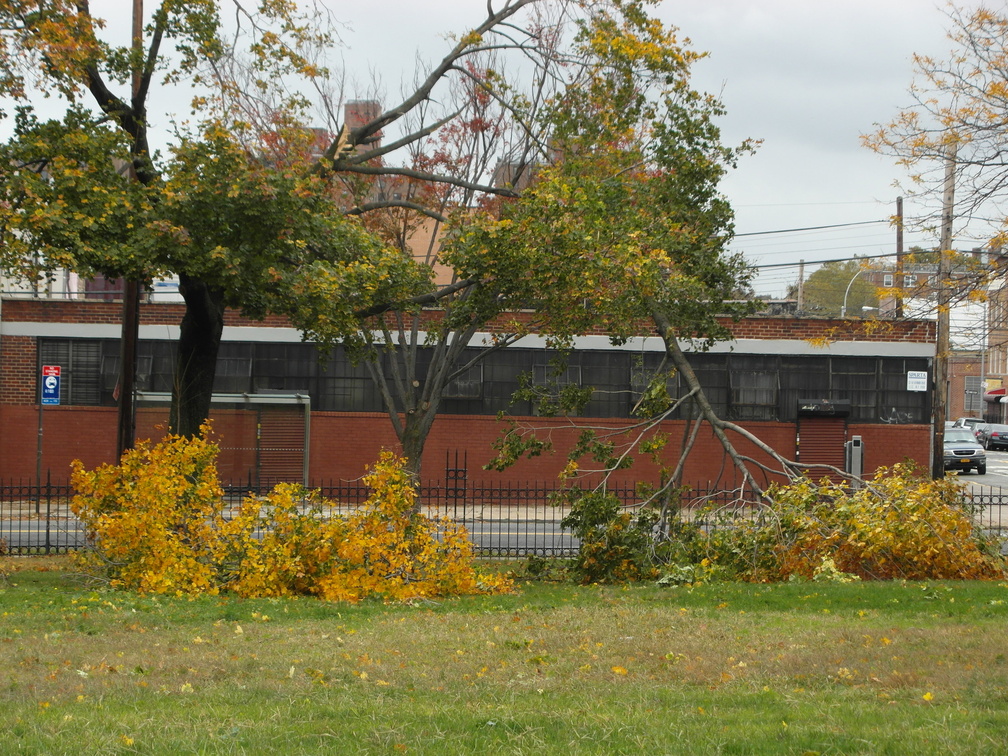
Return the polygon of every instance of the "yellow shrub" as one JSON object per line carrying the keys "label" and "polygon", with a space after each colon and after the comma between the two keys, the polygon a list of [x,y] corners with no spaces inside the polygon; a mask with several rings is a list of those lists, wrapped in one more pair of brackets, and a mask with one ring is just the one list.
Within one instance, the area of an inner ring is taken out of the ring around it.
{"label": "yellow shrub", "polygon": [[383,452],[377,465],[365,481],[373,492],[361,511],[347,518],[345,537],[338,542],[318,584],[318,593],[326,599],[353,601],[372,594],[398,599],[493,592],[509,589],[509,582],[500,577],[481,576],[474,567],[472,545],[464,528],[447,519],[435,520],[415,511],[416,493],[402,462],[389,452]]}
{"label": "yellow shrub", "polygon": [[796,576],[811,579],[822,575],[822,566],[828,562],[838,573],[869,579],[998,579],[1005,576],[1005,564],[978,531],[960,487],[951,479],[933,480],[916,476],[911,468],[897,464],[891,469],[881,468],[871,482],[854,492],[824,481],[817,485],[807,480],[769,491],[775,502],[764,518],[766,525],[741,528],[736,540],[749,540],[758,554],[747,574],[752,578],[775,580]]}
{"label": "yellow shrub", "polygon": [[155,446],[143,441],[124,454],[119,466],[103,465],[91,472],[86,472],[78,460],[73,463],[72,481],[76,491],[71,507],[95,542],[99,560],[91,565],[101,564],[113,587],[156,593],[200,593],[216,591],[217,579],[213,551],[221,521],[222,494],[215,464],[218,447],[206,439],[208,427],[201,438],[190,439],[171,435]]}
{"label": "yellow shrub", "polygon": [[208,440],[208,426],[199,438],[168,437],[153,447],[144,442],[124,454],[119,467],[104,465],[89,473],[76,461],[72,479],[78,492],[71,506],[94,541],[94,549],[80,561],[85,568],[108,577],[113,586],[143,592],[184,594],[209,593],[225,590],[249,597],[313,594],[329,600],[354,601],[374,595],[397,600],[509,590],[510,582],[501,577],[482,577],[475,568],[472,547],[464,528],[449,520],[433,520],[416,511],[416,492],[400,459],[385,451],[366,481],[373,493],[361,510],[345,518],[330,516],[334,506],[299,486],[281,483],[266,498],[248,497],[230,519],[226,519],[215,463],[218,448]]}

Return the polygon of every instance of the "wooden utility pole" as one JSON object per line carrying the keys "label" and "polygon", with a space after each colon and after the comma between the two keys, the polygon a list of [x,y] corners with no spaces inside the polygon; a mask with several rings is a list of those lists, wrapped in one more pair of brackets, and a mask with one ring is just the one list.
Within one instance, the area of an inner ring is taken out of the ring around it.
{"label": "wooden utility pole", "polygon": [[[119,393],[118,400],[117,458],[121,458],[124,451],[133,448],[135,440],[135,398],[139,325],[140,283],[132,278],[125,281],[123,296],[123,307],[121,331]],[[142,74],[140,53],[142,46],[143,18],[143,0],[133,0],[132,35],[132,45],[135,56],[132,74],[132,106],[136,110],[136,99],[139,94]],[[135,165],[132,160],[129,167],[130,180],[137,181]],[[131,157],[135,160],[135,152]]]}
{"label": "wooden utility pole", "polygon": [[904,274],[903,269],[903,228],[904,224],[903,207],[903,197],[897,197],[896,204],[896,279],[898,292],[896,296],[894,318],[903,318],[903,278]]}
{"label": "wooden utility pole", "polygon": [[797,296],[796,309],[798,313],[804,312],[804,260],[800,260],[799,265],[797,288]]}
{"label": "wooden utility pole", "polygon": [[937,479],[944,478],[944,440],[947,411],[950,308],[950,262],[952,251],[952,232],[954,201],[956,147],[953,143],[948,147],[944,186],[939,259],[937,275],[937,318],[936,351],[934,363],[934,381],[932,401],[933,445],[932,454],[932,478]]}

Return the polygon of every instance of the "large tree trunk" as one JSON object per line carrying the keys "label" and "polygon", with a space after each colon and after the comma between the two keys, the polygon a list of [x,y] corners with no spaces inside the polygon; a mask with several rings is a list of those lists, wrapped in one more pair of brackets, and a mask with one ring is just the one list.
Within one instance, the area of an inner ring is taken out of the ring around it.
{"label": "large tree trunk", "polygon": [[406,469],[409,473],[416,487],[420,486],[422,463],[422,453],[437,412],[429,407],[417,409],[407,414],[400,437],[400,441],[406,462]]}
{"label": "large tree trunk", "polygon": [[223,329],[224,297],[222,290],[210,287],[202,281],[181,274],[179,290],[186,302],[186,310],[181,325],[173,384],[170,427],[172,433],[190,437],[197,435],[202,424],[209,415],[218,354]]}

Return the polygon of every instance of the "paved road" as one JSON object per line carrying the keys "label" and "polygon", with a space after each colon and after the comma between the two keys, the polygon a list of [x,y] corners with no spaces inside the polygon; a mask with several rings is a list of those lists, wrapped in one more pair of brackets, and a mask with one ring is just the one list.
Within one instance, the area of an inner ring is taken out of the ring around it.
{"label": "paved road", "polygon": [[1001,451],[987,450],[988,462],[986,475],[978,475],[974,472],[959,474],[961,481],[972,487],[986,487],[1005,488],[1008,493],[1008,451]]}
{"label": "paved road", "polygon": [[[576,552],[578,544],[571,534],[562,530],[557,521],[547,520],[528,521],[510,520],[478,520],[464,522],[478,551],[484,554],[496,556],[522,556],[533,553],[541,555],[571,555]],[[62,551],[81,547],[85,540],[83,528],[78,520],[71,518],[64,520],[53,520],[48,523],[43,520],[0,520],[0,536],[12,549],[42,551],[47,548]]]}

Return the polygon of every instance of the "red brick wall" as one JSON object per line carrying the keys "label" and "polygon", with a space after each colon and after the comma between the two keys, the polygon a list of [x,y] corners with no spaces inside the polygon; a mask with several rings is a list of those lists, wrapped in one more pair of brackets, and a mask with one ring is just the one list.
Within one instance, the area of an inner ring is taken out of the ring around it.
{"label": "red brick wall", "polygon": [[[115,461],[117,430],[117,409],[105,407],[59,407],[44,407],[42,415],[42,471],[51,471],[54,481],[68,480],[71,460],[80,459],[88,469]],[[38,406],[0,405],[0,479],[35,476],[38,445]],[[247,479],[256,466],[256,432],[257,416],[255,412],[219,409],[214,411],[214,433],[222,450],[217,463],[222,480]],[[137,415],[137,438],[158,440],[165,435],[167,424],[167,409],[139,408]]]}
{"label": "red brick wall", "polygon": [[33,337],[15,336],[5,336],[0,341],[0,396],[4,403],[21,404],[31,404],[36,401],[37,371],[36,341]]}
{"label": "red brick wall", "polygon": [[966,384],[965,378],[969,376],[980,377],[979,357],[974,353],[963,353],[952,356],[949,361],[948,370],[949,387],[947,401],[947,416],[949,420],[964,416],[973,417],[983,417],[985,407],[981,404],[981,409],[965,410],[966,398],[965,394]]}
{"label": "red brick wall", "polygon": [[850,424],[848,428],[848,439],[856,435],[861,436],[864,446],[864,461],[866,473],[871,472],[881,466],[889,467],[908,459],[916,461],[917,465],[925,472],[930,469],[931,455],[931,434],[930,425],[918,425]]}
{"label": "red brick wall", "polygon": [[[480,469],[493,457],[491,443],[506,427],[494,417],[481,416],[443,415],[436,421],[424,451],[423,472],[425,478],[442,479],[447,459],[454,467],[455,452],[466,459],[470,480],[531,482],[555,480],[566,463],[565,455],[580,431],[562,420],[524,418],[527,422],[551,429],[550,436],[558,452],[522,461],[503,474]],[[382,414],[360,413],[346,414],[317,412],[312,414],[311,476],[316,479],[352,479],[364,474],[382,448],[399,449],[388,419]],[[930,456],[929,426],[850,425],[847,436],[861,435],[865,445],[865,468],[870,471],[911,457],[926,466]],[[704,484],[717,481],[731,485],[739,484],[735,472],[710,428],[704,427],[698,437],[685,469],[684,481]],[[796,435],[795,424],[765,422],[744,424],[747,429],[786,458],[794,459]],[[649,461],[641,459],[632,469],[615,475],[614,481],[657,480],[658,469]],[[674,421],[663,425],[671,441],[664,455],[666,463],[678,456],[684,422]],[[728,434],[739,452],[772,466],[769,458],[749,442],[734,434]],[[628,427],[631,421],[605,420],[606,427]]]}
{"label": "red brick wall", "polygon": [[[115,408],[93,407],[44,407],[42,414],[42,472],[51,471],[54,481],[68,480],[70,462],[77,457],[89,468],[115,460],[117,432],[117,416]],[[39,417],[38,406],[0,405],[0,478],[33,477],[36,473]]]}
{"label": "red brick wall", "polygon": [[[930,321],[896,321],[822,318],[799,318],[784,316],[758,316],[746,318],[736,323],[724,321],[737,339],[792,339],[801,340],[822,339],[840,341],[904,341],[918,343],[933,343],[935,339],[934,323]],[[93,301],[29,299],[4,299],[0,315],[5,320],[15,322],[99,323],[121,323],[122,304]],[[149,303],[140,307],[141,324],[162,324],[177,325],[182,319],[184,308],[182,304]],[[253,326],[290,327],[289,322],[284,317],[272,315],[261,321],[253,321],[229,310],[225,315],[225,324],[229,326]],[[437,311],[425,311],[421,317],[427,322],[439,320],[442,314]],[[507,321],[531,318],[528,312],[507,315]],[[639,333],[653,335],[654,327],[642,322]]]}
{"label": "red brick wall", "polygon": [[[538,482],[555,480],[566,462],[564,455],[580,431],[560,419],[526,418],[527,422],[549,428],[557,452],[520,462],[505,474],[480,469],[492,458],[491,443],[506,427],[493,416],[443,415],[435,423],[424,453],[424,478],[442,479],[448,457],[454,467],[455,452],[467,463],[469,479],[490,482]],[[381,413],[350,413],[313,412],[311,422],[310,477],[316,481],[359,478],[384,448],[399,450],[389,419]],[[43,409],[43,471],[51,470],[55,481],[67,479],[70,461],[78,457],[89,468],[115,460],[116,408],[55,407]],[[929,426],[850,425],[847,436],[861,435],[865,445],[865,464],[867,471],[911,457],[926,466],[930,456]],[[38,407],[0,405],[0,478],[34,476],[36,466]],[[214,413],[214,429],[223,451],[218,464],[222,480],[245,479],[255,467],[256,413],[236,410],[219,410]],[[718,481],[726,485],[737,485],[737,477],[710,429],[704,427],[698,437],[683,477],[686,482],[703,484]],[[749,423],[745,427],[784,456],[793,459],[795,448],[795,425],[782,423]],[[138,414],[138,436],[158,438],[164,431],[165,411],[141,410]],[[657,480],[658,471],[650,461],[641,460],[629,471],[620,472],[613,481],[623,483],[639,479]],[[682,436],[683,422],[677,421],[664,424],[670,439],[665,460],[675,459]],[[732,434],[740,452],[770,463],[752,444]],[[605,421],[608,427],[627,427],[628,421]]]}

